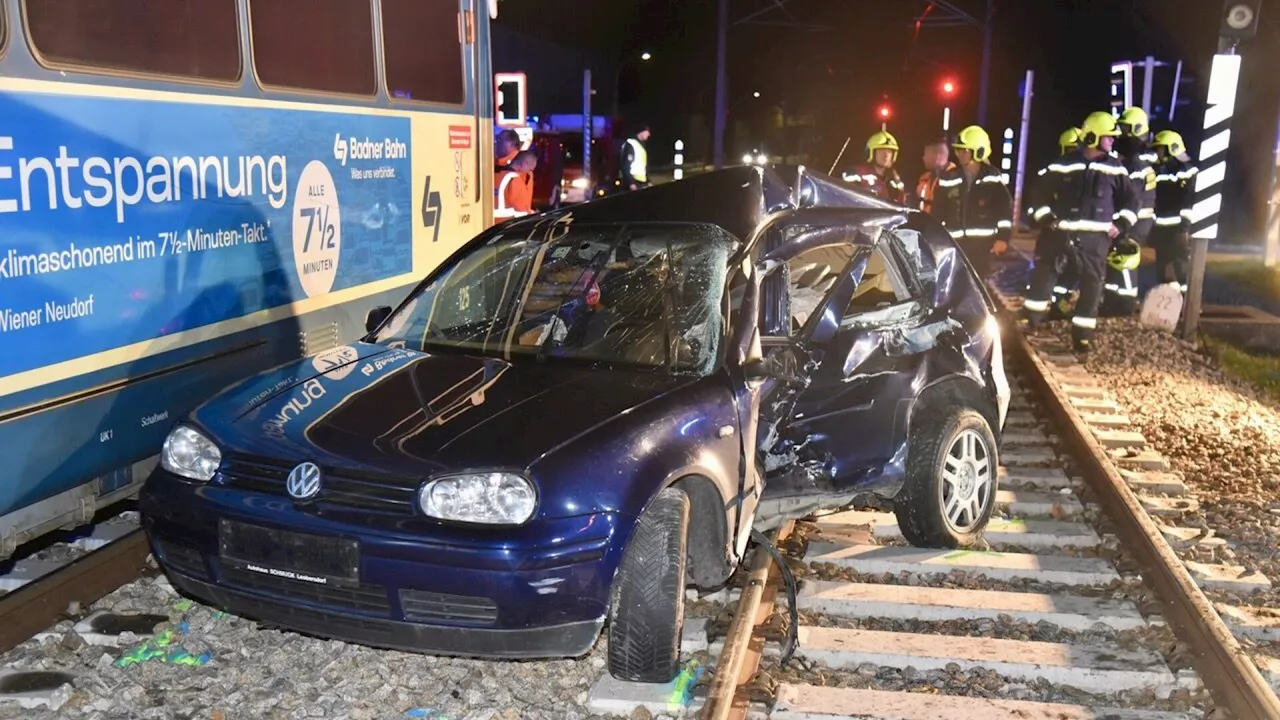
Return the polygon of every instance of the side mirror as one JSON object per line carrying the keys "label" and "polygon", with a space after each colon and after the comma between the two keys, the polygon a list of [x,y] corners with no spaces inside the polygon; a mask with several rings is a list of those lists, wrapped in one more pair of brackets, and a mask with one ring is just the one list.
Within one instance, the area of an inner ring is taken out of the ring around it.
{"label": "side mirror", "polygon": [[366,332],[372,332],[383,323],[392,312],[391,306],[379,306],[372,309],[367,313],[365,323]]}

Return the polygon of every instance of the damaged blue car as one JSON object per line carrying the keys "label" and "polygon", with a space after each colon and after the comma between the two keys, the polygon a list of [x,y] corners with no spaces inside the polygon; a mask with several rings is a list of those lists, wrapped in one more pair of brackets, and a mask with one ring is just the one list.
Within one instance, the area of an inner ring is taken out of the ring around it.
{"label": "damaged blue car", "polygon": [[281,627],[370,645],[443,654],[517,658],[579,656],[607,629],[609,671],[619,679],[665,683],[677,670],[686,586],[723,586],[746,552],[751,532],[873,493],[891,499],[904,536],[916,546],[966,547],[980,538],[996,498],[999,437],[1009,399],[992,302],[945,229],[921,213],[887,204],[799,167],[739,167],[494,226],[467,243],[394,308],[371,309],[364,338],[226,388],[174,427],[140,496],[144,524],[157,559],[180,591],[217,607]]}

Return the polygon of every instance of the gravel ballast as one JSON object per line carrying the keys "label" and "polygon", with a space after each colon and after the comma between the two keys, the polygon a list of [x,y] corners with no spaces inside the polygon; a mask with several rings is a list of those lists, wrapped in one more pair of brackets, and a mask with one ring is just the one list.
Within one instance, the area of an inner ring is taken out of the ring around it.
{"label": "gravel ballast", "polygon": [[[1212,529],[1215,535],[1227,541],[1224,547],[1197,549],[1194,560],[1244,566],[1262,573],[1275,582],[1280,582],[1280,409],[1255,387],[1226,375],[1189,343],[1131,320],[1104,319],[1100,324],[1095,351],[1086,358],[1086,367],[1114,398],[1155,451],[1160,452],[1183,477],[1193,498],[1200,502],[1200,511],[1189,513],[1176,521],[1180,526]],[[1209,591],[1224,601],[1271,606],[1280,606],[1280,589],[1241,595]],[[1053,327],[1065,340],[1065,327]]]}
{"label": "gravel ballast", "polygon": [[586,707],[589,690],[605,670],[606,642],[603,636],[589,656],[579,660],[489,662],[481,660],[437,657],[383,650],[263,628],[256,623],[181,598],[163,578],[146,578],[126,585],[93,606],[122,613],[153,613],[170,617],[160,629],[173,631],[167,652],[177,648],[193,659],[182,664],[154,659],[121,667],[117,661],[136,653],[147,639],[123,637],[119,648],[87,645],[65,621],[51,629],[55,636],[27,642],[0,657],[0,666],[15,670],[60,670],[80,676],[72,686],[64,686],[55,696],[56,708],[25,709],[14,703],[0,703],[0,719],[41,720],[54,717],[155,719],[322,718],[380,719],[410,717],[491,720],[584,720],[595,717]]}

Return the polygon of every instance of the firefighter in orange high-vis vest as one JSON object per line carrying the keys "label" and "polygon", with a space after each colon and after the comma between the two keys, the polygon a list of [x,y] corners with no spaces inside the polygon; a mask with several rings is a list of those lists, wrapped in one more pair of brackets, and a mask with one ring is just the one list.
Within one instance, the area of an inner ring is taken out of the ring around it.
{"label": "firefighter in orange high-vis vest", "polygon": [[533,213],[533,174],[537,161],[536,156],[532,151],[526,150],[517,153],[509,164],[495,166],[495,204],[494,217],[496,222],[502,222],[509,219],[527,216]]}
{"label": "firefighter in orange high-vis vest", "polygon": [[895,137],[885,130],[873,134],[866,143],[866,161],[842,172],[842,179],[852,185],[863,189],[887,201],[902,205],[906,204],[906,185],[894,167],[900,147]]}

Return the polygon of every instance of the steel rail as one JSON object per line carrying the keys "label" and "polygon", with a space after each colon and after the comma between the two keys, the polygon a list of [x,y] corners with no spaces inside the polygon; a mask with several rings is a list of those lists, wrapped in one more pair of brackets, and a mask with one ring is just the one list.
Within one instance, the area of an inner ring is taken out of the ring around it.
{"label": "steel rail", "polygon": [[1033,349],[1029,340],[1013,326],[1011,313],[1004,312],[1005,344],[1025,371],[1034,391],[1056,424],[1061,437],[1088,484],[1116,524],[1117,533],[1143,569],[1142,578],[1164,601],[1164,615],[1175,635],[1192,649],[1192,662],[1217,702],[1230,708],[1238,719],[1274,720],[1280,717],[1280,701],[1170,546],[1071,402]]}
{"label": "steel rail", "polygon": [[138,528],[50,573],[0,597],[0,652],[6,652],[55,624],[67,614],[68,607],[75,603],[85,607],[140,576],[144,570],[150,550],[143,529]]}
{"label": "steel rail", "polygon": [[[778,570],[769,553],[764,547],[757,547],[754,551],[746,583],[741,592],[738,605],[726,636],[707,700],[700,715],[703,720],[740,720],[746,717],[750,699],[738,692],[754,676],[763,655],[763,638],[755,637],[754,629],[771,615],[777,588]],[[785,539],[794,526],[794,521],[789,521],[767,535],[772,543]]]}

